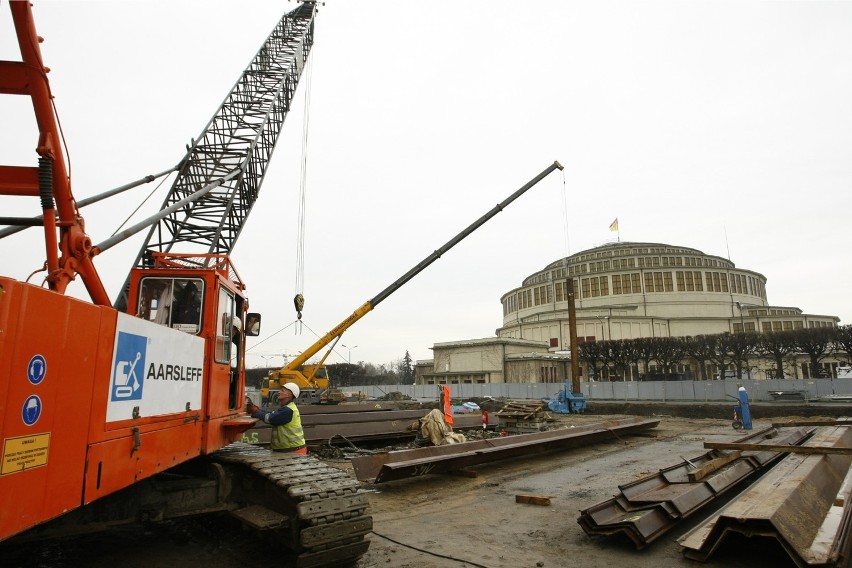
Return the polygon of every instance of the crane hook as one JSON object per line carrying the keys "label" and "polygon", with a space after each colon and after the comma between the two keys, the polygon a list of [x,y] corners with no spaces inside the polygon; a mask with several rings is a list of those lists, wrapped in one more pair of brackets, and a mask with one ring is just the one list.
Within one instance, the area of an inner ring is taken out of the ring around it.
{"label": "crane hook", "polygon": [[294,305],[297,312],[297,319],[301,321],[302,315],[302,310],[304,306],[304,296],[301,294],[297,294],[294,298]]}

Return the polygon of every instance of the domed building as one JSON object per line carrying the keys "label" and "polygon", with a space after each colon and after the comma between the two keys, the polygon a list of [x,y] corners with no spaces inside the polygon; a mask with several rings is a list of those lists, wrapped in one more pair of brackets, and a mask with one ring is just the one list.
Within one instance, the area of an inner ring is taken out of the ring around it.
{"label": "domed building", "polygon": [[753,270],[736,267],[732,261],[691,248],[657,243],[617,242],[586,250],[556,261],[524,279],[521,286],[502,295],[503,321],[493,338],[459,340],[433,344],[433,360],[418,361],[415,370],[417,384],[520,383],[557,383],[570,378],[569,282],[573,284],[577,342],[659,337],[679,337],[725,333],[778,331],[837,326],[840,318],[829,315],[808,314],[794,306],[773,306],[768,301],[765,276]]}
{"label": "domed building", "polygon": [[522,285],[502,295],[503,325],[496,330],[499,337],[544,341],[553,349],[563,350],[570,347],[568,324],[568,280],[573,281],[578,342],[589,340],[629,339],[643,337],[677,337],[729,332],[756,331],[762,332],[836,326],[840,320],[837,316],[806,314],[799,307],[770,305],[766,294],[766,277],[756,271],[736,267],[732,261],[691,248],[655,243],[617,242],[590,249],[556,261],[524,279]]}

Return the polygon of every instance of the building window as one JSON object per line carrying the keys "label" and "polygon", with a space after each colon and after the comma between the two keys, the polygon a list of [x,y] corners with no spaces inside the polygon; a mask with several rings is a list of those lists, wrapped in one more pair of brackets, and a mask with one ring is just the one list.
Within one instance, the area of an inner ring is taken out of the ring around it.
{"label": "building window", "polygon": [[772,330],[771,322],[763,322],[761,323],[762,331],[766,333],[773,331]]}
{"label": "building window", "polygon": [[637,294],[641,293],[641,282],[639,273],[631,273],[630,276],[632,284],[632,291]]}
{"label": "building window", "polygon": [[613,294],[617,295],[622,293],[621,280],[621,275],[613,275],[612,278],[613,290]]}

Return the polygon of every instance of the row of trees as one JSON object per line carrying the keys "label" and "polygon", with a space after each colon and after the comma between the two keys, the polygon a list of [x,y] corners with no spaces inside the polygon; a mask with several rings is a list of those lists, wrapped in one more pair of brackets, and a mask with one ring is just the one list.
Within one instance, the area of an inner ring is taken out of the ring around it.
{"label": "row of trees", "polygon": [[327,368],[331,382],[336,388],[345,388],[350,386],[369,385],[378,385],[413,384],[415,379],[413,361],[407,350],[403,358],[384,365],[360,362],[356,364],[345,363],[329,364]]}
{"label": "row of trees", "polygon": [[[344,363],[338,363],[326,365],[332,385],[337,388],[362,385],[403,384],[414,384],[414,369],[413,360],[407,350],[403,358],[387,364],[376,364],[360,362],[356,364]],[[246,369],[246,384],[260,388],[262,380],[273,369],[269,368]]]}
{"label": "row of trees", "polygon": [[802,366],[803,378],[831,376],[823,362],[829,357],[839,360],[852,361],[852,324],[835,328],[812,328],[778,332],[701,335],[690,337],[668,337],[586,342],[579,346],[579,358],[595,379],[606,377],[612,380],[623,380],[649,378],[652,374],[675,375],[681,369],[687,369],[687,378],[706,380],[715,378],[708,369],[735,370],[735,377],[744,377],[744,372],[764,368],[768,376],[776,378],[799,378],[799,364],[803,359],[808,362]]}

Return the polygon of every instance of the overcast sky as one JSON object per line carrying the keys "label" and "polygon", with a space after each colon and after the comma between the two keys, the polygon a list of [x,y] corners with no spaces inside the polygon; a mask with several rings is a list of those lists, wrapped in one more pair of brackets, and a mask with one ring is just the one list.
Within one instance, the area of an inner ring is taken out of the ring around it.
{"label": "overcast sky", "polygon": [[[308,133],[303,327],[298,332],[292,299],[296,291],[297,218],[305,100],[304,77],[254,210],[232,256],[246,284],[252,309],[263,314],[263,337],[250,341],[250,366],[285,363],[282,355],[295,355],[436,249],[558,159],[566,168],[551,175],[354,325],[328,362],[390,363],[409,352],[415,360],[430,359],[433,343],[493,336],[502,322],[501,296],[555,259],[615,240],[665,243],[699,249],[766,276],[769,303],[852,321],[849,216],[852,196],[852,2],[686,1],[460,1],[454,2],[329,0],[319,11],[311,67]],[[78,200],[175,165],[191,139],[198,136],[275,24],[296,3],[277,1],[34,1],[35,20],[70,155],[73,190]],[[35,140],[29,102],[0,96],[0,164],[36,165]],[[1,273],[23,280],[44,262],[41,235],[32,230],[0,241]],[[82,210],[95,243],[107,239],[153,188],[148,187]],[[142,242],[142,236],[105,252],[95,262],[109,292],[115,297]],[[0,4],[0,58],[19,60],[7,4]],[[4,214],[38,215],[37,199],[3,201]],[[148,210],[162,203],[165,187],[149,203]],[[618,217],[620,235],[608,230]],[[86,298],[81,284],[71,292]]]}

